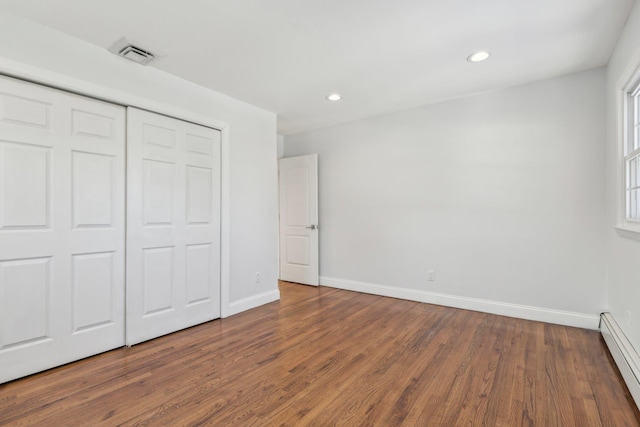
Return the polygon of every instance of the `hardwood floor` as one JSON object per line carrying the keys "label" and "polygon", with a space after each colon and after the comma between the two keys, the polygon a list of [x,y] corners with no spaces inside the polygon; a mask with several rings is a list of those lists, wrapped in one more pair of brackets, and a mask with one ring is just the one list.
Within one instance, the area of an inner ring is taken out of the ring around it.
{"label": "hardwood floor", "polygon": [[316,288],[281,282],[282,300],[229,318],[202,325],[126,349],[119,349],[0,386],[0,425],[87,426],[143,425],[158,426],[281,426],[333,425],[412,426],[640,426],[640,417],[597,331],[584,330],[320,287]]}

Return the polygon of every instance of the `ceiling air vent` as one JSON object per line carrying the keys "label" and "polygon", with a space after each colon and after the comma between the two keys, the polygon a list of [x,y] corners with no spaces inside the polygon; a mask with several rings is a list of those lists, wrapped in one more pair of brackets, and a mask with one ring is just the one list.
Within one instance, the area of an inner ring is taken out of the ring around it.
{"label": "ceiling air vent", "polygon": [[119,53],[119,55],[125,58],[141,64],[145,65],[154,59],[154,55],[151,53],[132,45],[131,45],[122,49]]}
{"label": "ceiling air vent", "polygon": [[153,51],[139,43],[130,41],[123,37],[114,43],[109,49],[109,51],[127,59],[143,65],[147,65],[152,61],[156,60],[164,55],[156,51]]}

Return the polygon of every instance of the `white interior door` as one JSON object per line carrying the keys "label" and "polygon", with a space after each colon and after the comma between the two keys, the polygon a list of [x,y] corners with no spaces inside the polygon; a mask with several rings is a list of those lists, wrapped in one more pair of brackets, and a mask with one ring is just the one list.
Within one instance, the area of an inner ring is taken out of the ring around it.
{"label": "white interior door", "polygon": [[318,219],[317,154],[279,159],[280,232],[280,279],[293,282],[317,286],[319,282],[318,235]]}
{"label": "white interior door", "polygon": [[124,243],[125,233],[124,220],[125,108],[0,76],[0,383],[124,345]]}
{"label": "white interior door", "polygon": [[220,131],[133,108],[129,108],[127,115],[128,130],[127,199],[127,344],[130,345],[220,317]]}

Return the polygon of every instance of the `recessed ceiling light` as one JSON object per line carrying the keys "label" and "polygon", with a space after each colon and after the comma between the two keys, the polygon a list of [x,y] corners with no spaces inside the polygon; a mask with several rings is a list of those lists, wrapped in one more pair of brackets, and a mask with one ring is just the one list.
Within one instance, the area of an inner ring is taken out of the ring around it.
{"label": "recessed ceiling light", "polygon": [[326,97],[327,100],[332,101],[337,101],[341,99],[342,97],[341,95],[336,93],[332,93]]}
{"label": "recessed ceiling light", "polygon": [[480,62],[484,61],[490,57],[491,55],[492,54],[486,51],[480,51],[472,54],[468,56],[467,61],[475,63],[476,62]]}

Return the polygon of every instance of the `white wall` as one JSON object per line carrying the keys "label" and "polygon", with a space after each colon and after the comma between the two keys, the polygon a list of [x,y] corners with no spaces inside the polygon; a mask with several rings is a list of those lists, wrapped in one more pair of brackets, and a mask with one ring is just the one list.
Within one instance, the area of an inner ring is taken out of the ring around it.
{"label": "white wall", "polygon": [[[230,290],[229,299],[232,307],[223,307],[223,313],[235,312],[277,297],[277,208],[276,118],[274,114],[178,78],[151,67],[144,67],[117,57],[107,51],[35,23],[4,12],[0,14],[0,71],[18,69],[28,74],[46,77],[47,81],[58,86],[85,88],[98,91],[113,99],[143,99],[146,105],[155,105],[164,112],[171,111],[187,112],[189,116],[224,122],[228,125],[229,151],[223,154],[229,161],[229,188]],[[260,284],[256,279],[256,272],[260,272]]]}
{"label": "white wall", "polygon": [[[541,309],[532,318],[585,326],[585,322],[545,315],[556,310],[588,315],[588,326],[597,327],[597,315],[606,308],[603,224],[605,220],[604,195],[604,69],[598,69],[518,87],[285,137],[285,157],[319,153],[321,277],[326,284],[412,298],[455,305],[456,298],[442,298],[443,294],[458,297],[459,306],[497,312],[496,308],[517,304]],[[527,317],[525,307],[512,307],[503,313]],[[435,282],[427,281],[427,270],[435,270]]]}
{"label": "white wall", "polygon": [[279,134],[277,136],[277,158],[279,159],[283,157],[284,155],[284,136]]}
{"label": "white wall", "polygon": [[609,64],[607,72],[606,93],[607,117],[606,169],[607,211],[606,233],[607,253],[607,286],[610,311],[636,349],[640,352],[640,235],[636,235],[638,240],[634,240],[617,233],[613,228],[618,222],[618,212],[622,170],[622,165],[619,158],[618,123],[617,117],[619,108],[616,98],[619,88],[625,85],[625,77],[640,64],[640,48],[638,44],[640,37],[640,6],[636,3]]}

